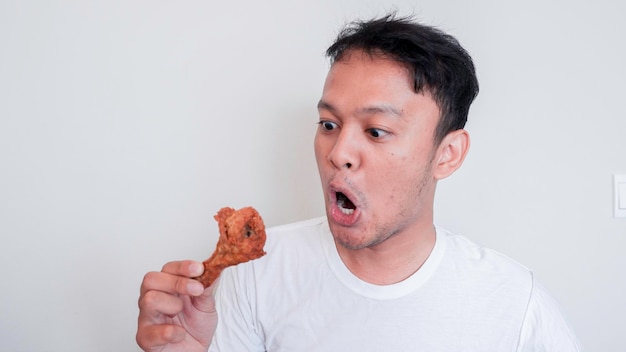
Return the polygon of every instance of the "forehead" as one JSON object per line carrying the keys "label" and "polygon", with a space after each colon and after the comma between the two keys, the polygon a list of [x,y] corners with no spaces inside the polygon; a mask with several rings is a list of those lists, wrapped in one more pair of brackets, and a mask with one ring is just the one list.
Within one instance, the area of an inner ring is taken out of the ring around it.
{"label": "forehead", "polygon": [[345,79],[347,84],[352,81],[359,82],[364,81],[368,81],[372,83],[380,82],[401,81],[406,84],[407,88],[412,89],[412,75],[407,66],[382,54],[372,53],[352,50],[341,55],[341,59],[333,63],[328,73],[326,83],[336,83],[337,80]]}
{"label": "forehead", "polygon": [[425,101],[435,102],[428,92],[415,93],[411,71],[405,65],[385,56],[367,53],[360,51],[353,51],[343,55],[341,59],[333,63],[327,76],[321,101],[318,107],[326,110],[330,107],[342,112],[354,114],[358,111],[372,111],[373,108],[390,112],[396,115],[402,115],[406,112],[416,109],[432,108],[425,105]]}
{"label": "forehead", "polygon": [[363,101],[384,99],[383,103],[391,104],[391,100],[397,100],[403,96],[414,95],[408,70],[402,65],[392,60],[378,56],[374,56],[361,52],[353,52],[343,56],[341,60],[335,62],[331,67],[326,78],[323,94],[323,99],[336,99],[346,103],[348,102],[355,103]]}

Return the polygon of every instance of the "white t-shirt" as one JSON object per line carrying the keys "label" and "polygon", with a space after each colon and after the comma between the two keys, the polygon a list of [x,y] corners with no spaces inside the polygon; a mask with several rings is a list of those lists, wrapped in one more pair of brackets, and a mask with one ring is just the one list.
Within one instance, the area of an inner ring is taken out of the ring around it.
{"label": "white t-shirt", "polygon": [[266,248],[267,255],[257,260],[226,269],[222,274],[215,293],[219,322],[210,351],[290,351],[425,351],[429,352],[490,351],[556,351],[561,352],[580,351],[575,337],[546,291],[535,282],[530,271],[514,261],[494,251],[479,247],[463,237],[454,235],[438,227],[436,243],[430,256],[420,269],[409,278],[396,284],[380,286],[367,283],[354,276],[340,260],[325,217],[268,229]]}

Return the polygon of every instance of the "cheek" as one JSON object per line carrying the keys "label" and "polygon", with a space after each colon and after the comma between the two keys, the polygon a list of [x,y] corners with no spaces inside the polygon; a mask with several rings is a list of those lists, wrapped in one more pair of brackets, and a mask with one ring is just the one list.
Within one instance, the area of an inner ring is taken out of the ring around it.
{"label": "cheek", "polygon": [[318,134],[320,133],[318,132],[315,137],[313,142],[314,146],[314,151],[315,157],[319,168],[320,164],[321,158],[323,159],[324,157],[323,146],[320,139],[320,138]]}
{"label": "cheek", "polygon": [[384,186],[385,192],[388,192],[389,198],[398,198],[400,194],[410,193],[416,186],[422,183],[425,176],[425,171],[429,169],[429,162],[418,157],[415,153],[411,154],[404,153],[390,152],[386,162],[386,167],[381,167],[378,176]]}
{"label": "cheek", "polygon": [[392,174],[403,171],[406,167],[411,168],[416,162],[414,153],[408,153],[405,151],[396,151],[398,150],[388,152],[385,161],[385,163],[389,166],[385,168]]}
{"label": "cheek", "polygon": [[379,181],[378,184],[383,187],[384,191],[388,193],[389,197],[393,197],[397,192],[402,190],[402,188],[407,186],[407,181],[415,171],[415,161],[408,155],[392,152],[388,153],[388,157],[377,164],[382,166],[377,168],[377,177]]}

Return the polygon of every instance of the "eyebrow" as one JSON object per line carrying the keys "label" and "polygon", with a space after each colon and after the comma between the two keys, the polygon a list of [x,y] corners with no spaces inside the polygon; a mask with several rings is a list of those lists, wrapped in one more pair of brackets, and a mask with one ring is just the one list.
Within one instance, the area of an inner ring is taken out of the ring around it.
{"label": "eyebrow", "polygon": [[[366,106],[360,108],[356,110],[357,115],[364,115],[381,114],[390,115],[398,117],[402,116],[402,111],[389,104],[383,103],[378,104],[374,104]],[[327,110],[336,115],[338,109],[330,103],[320,100],[317,105],[317,108]]]}

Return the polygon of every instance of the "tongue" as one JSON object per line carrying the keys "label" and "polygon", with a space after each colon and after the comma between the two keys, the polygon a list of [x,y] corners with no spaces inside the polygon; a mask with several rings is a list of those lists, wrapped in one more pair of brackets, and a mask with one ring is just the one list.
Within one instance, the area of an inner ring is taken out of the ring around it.
{"label": "tongue", "polygon": [[339,206],[345,209],[355,209],[356,207],[349,198],[346,197],[343,193],[339,192],[337,194],[337,198],[338,204]]}

